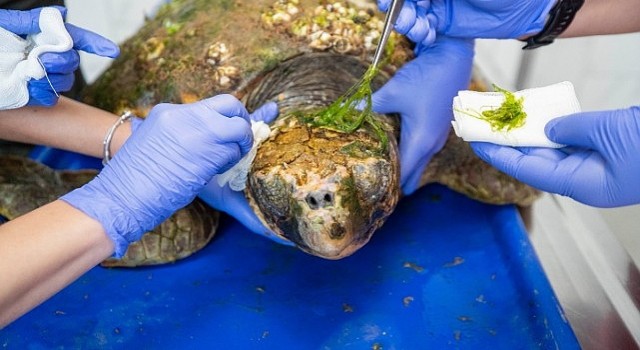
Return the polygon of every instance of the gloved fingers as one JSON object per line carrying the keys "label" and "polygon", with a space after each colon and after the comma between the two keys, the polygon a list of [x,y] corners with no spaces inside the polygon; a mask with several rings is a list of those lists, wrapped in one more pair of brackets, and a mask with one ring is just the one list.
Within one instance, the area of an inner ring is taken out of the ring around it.
{"label": "gloved fingers", "polygon": [[397,81],[402,79],[399,71],[394,77],[393,77],[379,89],[372,94],[372,110],[377,113],[392,113],[399,112],[400,106],[396,105],[401,101],[403,94],[402,84]]}
{"label": "gloved fingers", "polygon": [[545,127],[545,131],[550,140],[561,140],[556,142],[579,148],[595,150],[613,162],[624,161],[635,156],[640,145],[640,107],[635,106],[627,109],[578,113],[551,120]]}
{"label": "gloved fingers", "polygon": [[261,106],[252,113],[250,115],[250,120],[256,122],[262,121],[263,123],[269,124],[278,116],[279,112],[277,103],[273,102],[267,102]]}
{"label": "gloved fingers", "polygon": [[[425,169],[434,154],[441,149],[446,141],[446,132],[441,135],[434,132],[425,133],[423,128],[413,126],[413,128],[409,127],[401,128],[401,133],[399,146],[400,156],[401,179],[400,180],[402,190],[405,195],[409,195],[419,188],[422,176]],[[429,135],[428,140],[423,136]]]}
{"label": "gloved fingers", "polygon": [[278,243],[288,245],[293,245],[292,243],[277,236],[262,224],[249,205],[243,193],[231,190],[228,185],[221,187],[218,184],[216,175],[198,195],[203,201],[213,208],[224,212],[230,215],[240,222],[246,227],[253,232],[270,238]]}
{"label": "gloved fingers", "polygon": [[[416,49],[416,53],[421,56],[426,53],[431,56],[430,60],[442,62],[444,60],[454,60],[464,62],[471,61],[474,55],[475,41],[471,39],[455,38],[454,37],[438,36],[432,45],[420,45],[420,47]],[[430,51],[435,53],[433,54],[429,53]],[[436,33],[433,29],[432,32]]]}
{"label": "gloved fingers", "polygon": [[47,76],[37,80],[31,80],[28,82],[28,86],[30,93],[32,92],[37,95],[39,90],[41,91],[54,93],[51,87],[52,85],[57,93],[69,91],[72,87],[74,82],[75,76],[73,73],[69,73],[65,74],[47,74]]}
{"label": "gloved fingers", "polygon": [[114,58],[118,56],[120,52],[119,47],[112,41],[102,36],[90,31],[67,23],[65,26],[74,42],[74,49],[83,51],[105,57]]}
{"label": "gloved fingers", "polygon": [[[73,73],[61,75],[59,74],[52,74],[48,76],[49,80],[45,77],[41,79],[28,81],[27,86],[29,94],[29,100],[27,105],[32,106],[43,106],[50,107],[55,105],[58,100],[58,94],[61,92],[69,91],[73,85],[74,77]],[[55,88],[55,92],[52,90],[51,85]]]}
{"label": "gloved fingers", "polygon": [[220,132],[216,132],[216,140],[221,143],[235,143],[239,148],[242,157],[243,156],[250,151],[253,145],[253,134],[250,125],[245,120],[238,117],[232,117],[223,119],[223,125],[219,125]]}
{"label": "gloved fingers", "polygon": [[233,193],[226,205],[228,209],[226,212],[237,220],[253,233],[266,237],[280,244],[291,246],[293,246],[293,243],[278,236],[265,227],[250,207],[247,200],[241,192],[230,191],[235,193]]}
{"label": "gloved fingers", "polygon": [[192,165],[197,168],[204,165],[214,172],[212,175],[225,172],[238,163],[246,153],[243,153],[237,143],[227,143],[223,145],[217,142],[211,144],[209,155],[204,154],[200,164]]}
{"label": "gloved fingers", "polygon": [[426,47],[427,47],[435,42],[436,38],[436,32],[437,20],[435,16],[430,13],[426,15],[426,19],[424,21],[428,27],[427,33],[426,37],[422,39],[423,40],[419,42],[421,46]]}
{"label": "gloved fingers", "polygon": [[546,158],[553,161],[559,162],[566,158],[569,155],[562,149],[555,149],[550,152],[548,148],[534,147],[517,147],[516,149],[523,153],[524,155],[541,157]]}
{"label": "gloved fingers", "polygon": [[233,117],[239,117],[243,119],[248,123],[250,122],[249,114],[245,107],[238,99],[231,95],[227,94],[222,94],[195,103],[196,105],[201,106],[209,110],[230,118]]}
{"label": "gloved fingers", "polygon": [[[37,8],[28,11],[12,10],[0,10],[0,27],[1,27],[17,35],[25,35],[38,33],[40,32],[39,19],[42,8]],[[59,6],[52,6],[61,12],[63,18],[66,18],[66,8]]]}
{"label": "gloved fingers", "polygon": [[558,143],[573,146],[577,146],[602,151],[603,143],[603,138],[609,137],[608,122],[607,118],[603,118],[602,112],[584,112],[556,118],[547,123],[545,127],[545,133],[550,140]]}
{"label": "gloved fingers", "polygon": [[44,66],[47,73],[50,74],[65,74],[72,73],[79,68],[80,59],[78,53],[74,50],[70,50],[65,52],[60,53],[56,53],[46,52],[39,56],[40,60]]}
{"label": "gloved fingers", "polygon": [[412,27],[405,33],[408,39],[415,43],[423,43],[423,45],[430,44],[435,38],[435,31],[431,30],[429,21],[428,20],[426,12],[422,9],[418,8],[418,10],[416,13],[416,19]]}
{"label": "gloved fingers", "polygon": [[18,35],[22,35],[36,33],[40,32],[39,23],[39,19],[40,9],[36,9],[28,11],[10,10],[0,10],[0,27],[5,29]]}
{"label": "gloved fingers", "polygon": [[[4,10],[0,9],[0,27],[5,29],[18,35],[25,35],[38,33],[40,32],[39,19],[42,8],[38,8],[27,11],[15,10]],[[61,12],[62,19],[66,18],[67,10],[65,7],[59,6],[51,6]]]}
{"label": "gloved fingers", "polygon": [[387,11],[390,6],[391,2],[391,0],[377,0],[377,4],[380,11],[385,12]]}
{"label": "gloved fingers", "polygon": [[[411,172],[406,175],[404,179],[401,178],[401,189],[404,195],[410,195],[416,191],[420,186],[422,177],[425,170],[428,162],[431,159],[429,158],[421,166],[417,167]],[[404,171],[401,164],[401,177]],[[405,165],[404,169],[406,169]]]}
{"label": "gloved fingers", "polygon": [[415,5],[412,1],[405,1],[402,7],[401,11],[396,20],[394,24],[394,29],[399,33],[404,35],[408,33],[416,23],[417,19],[417,15]]}
{"label": "gloved fingers", "polygon": [[30,90],[30,96],[26,106],[37,106],[50,107],[54,106],[57,102],[60,97],[51,91],[49,91],[44,93],[39,90],[37,95],[33,95]]}
{"label": "gloved fingers", "polygon": [[[537,155],[526,155],[515,148],[488,143],[472,142],[471,147],[478,156],[499,170],[523,182],[541,190],[566,195],[571,195],[571,183],[572,176],[582,165],[584,160],[582,156],[577,156],[567,157],[560,161],[555,160],[554,158],[563,158],[560,151],[548,148],[539,150]],[[542,157],[541,153],[548,153]]]}

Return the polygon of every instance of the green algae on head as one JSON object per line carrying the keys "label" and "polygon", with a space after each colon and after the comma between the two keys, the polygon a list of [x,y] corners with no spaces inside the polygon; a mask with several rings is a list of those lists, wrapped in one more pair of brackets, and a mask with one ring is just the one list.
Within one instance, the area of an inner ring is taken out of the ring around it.
{"label": "green algae on head", "polygon": [[516,98],[513,93],[497,86],[498,85],[493,84],[493,88],[504,95],[504,101],[499,107],[483,111],[480,113],[473,111],[475,113],[471,113],[464,111],[459,111],[463,113],[476,118],[484,120],[490,124],[493,131],[509,131],[515,128],[522,127],[525,123],[527,114],[524,111],[523,105],[524,97]]}
{"label": "green algae on head", "polygon": [[347,133],[351,133],[359,129],[365,122],[370,125],[380,140],[383,149],[387,147],[388,138],[380,122],[375,119],[372,109],[372,93],[371,82],[379,70],[372,65],[367,70],[359,82],[353,86],[343,95],[326,108],[322,109],[316,113],[311,114],[305,121],[317,126]]}

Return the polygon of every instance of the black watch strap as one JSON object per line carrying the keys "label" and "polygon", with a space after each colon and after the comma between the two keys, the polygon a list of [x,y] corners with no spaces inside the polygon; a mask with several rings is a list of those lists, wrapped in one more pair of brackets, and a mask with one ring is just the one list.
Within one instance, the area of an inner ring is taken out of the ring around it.
{"label": "black watch strap", "polygon": [[584,3],[584,0],[559,0],[550,10],[548,19],[543,29],[537,34],[526,39],[526,45],[522,48],[526,50],[533,49],[550,44],[554,41],[554,39],[567,29],[573,20],[575,15]]}

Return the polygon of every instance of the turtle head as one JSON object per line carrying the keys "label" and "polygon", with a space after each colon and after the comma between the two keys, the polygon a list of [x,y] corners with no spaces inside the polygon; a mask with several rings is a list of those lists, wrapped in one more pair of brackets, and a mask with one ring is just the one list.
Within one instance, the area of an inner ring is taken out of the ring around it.
{"label": "turtle head", "polygon": [[[268,227],[278,235],[293,242],[296,246],[307,253],[328,259],[340,259],[350,255],[367,243],[376,229],[380,227],[394,208],[398,198],[398,172],[397,157],[390,157],[388,152],[366,152],[368,138],[356,134],[337,138],[332,132],[316,130],[312,138],[301,137],[295,145],[286,146],[281,144],[288,137],[299,132],[305,126],[288,124],[280,126],[280,134],[267,140],[263,145],[249,178],[248,197],[258,215]],[[305,132],[298,135],[309,135]]]}

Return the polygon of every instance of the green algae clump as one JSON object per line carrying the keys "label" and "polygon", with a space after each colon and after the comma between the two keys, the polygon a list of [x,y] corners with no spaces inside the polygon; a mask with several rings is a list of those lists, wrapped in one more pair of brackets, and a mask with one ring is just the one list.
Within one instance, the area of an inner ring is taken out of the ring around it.
{"label": "green algae clump", "polygon": [[507,132],[516,128],[522,127],[525,123],[527,115],[523,108],[524,97],[516,98],[513,93],[494,84],[493,83],[493,88],[504,95],[504,101],[499,107],[483,111],[479,114],[476,110],[471,113],[459,110],[461,112],[468,115],[485,121],[489,123],[493,131],[503,131]]}
{"label": "green algae clump", "polygon": [[504,95],[505,99],[503,103],[498,108],[482,112],[483,119],[490,123],[492,130],[505,131],[509,131],[515,128],[521,127],[525,124],[525,120],[527,115],[524,111],[523,106],[524,97],[516,98],[514,94],[493,84],[494,89]]}
{"label": "green algae clump", "polygon": [[337,99],[329,106],[307,117],[305,121],[319,127],[323,127],[345,133],[351,133],[357,130],[366,122],[374,131],[382,145],[382,149],[386,148],[388,141],[387,136],[380,121],[376,120],[372,110],[372,93],[371,82],[379,70],[372,65],[367,70],[359,82],[353,86],[343,95]]}

